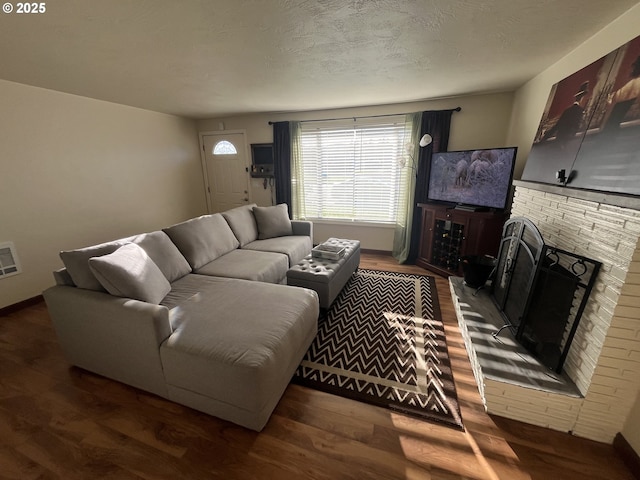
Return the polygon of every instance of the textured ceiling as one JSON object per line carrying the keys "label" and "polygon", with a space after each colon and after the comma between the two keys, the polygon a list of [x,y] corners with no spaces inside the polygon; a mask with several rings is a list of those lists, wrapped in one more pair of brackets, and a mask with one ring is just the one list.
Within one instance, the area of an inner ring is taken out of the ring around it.
{"label": "textured ceiling", "polygon": [[0,78],[17,82],[196,119],[246,113],[309,110],[405,102],[473,93],[513,90],[575,48],[635,4],[635,0],[301,0],[58,0],[46,2],[46,14],[0,14]]}

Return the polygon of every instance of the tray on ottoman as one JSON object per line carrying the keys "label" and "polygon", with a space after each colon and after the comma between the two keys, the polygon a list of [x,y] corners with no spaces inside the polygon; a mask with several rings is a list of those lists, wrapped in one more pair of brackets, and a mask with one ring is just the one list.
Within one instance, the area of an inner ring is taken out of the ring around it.
{"label": "tray on ottoman", "polygon": [[312,249],[312,256],[318,258],[324,258],[332,260],[337,260],[343,257],[345,253],[346,249],[344,246],[336,245],[326,242],[317,246]]}

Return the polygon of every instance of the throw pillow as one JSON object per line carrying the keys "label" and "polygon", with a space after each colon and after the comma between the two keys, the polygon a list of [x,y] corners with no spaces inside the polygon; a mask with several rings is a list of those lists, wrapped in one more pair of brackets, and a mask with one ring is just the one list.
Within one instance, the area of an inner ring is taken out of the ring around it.
{"label": "throw pillow", "polygon": [[90,258],[109,254],[115,251],[128,241],[124,239],[116,241],[88,247],[74,250],[61,251],[59,255],[69,274],[74,283],[77,287],[87,289],[99,291],[104,291],[104,289],[90,269],[88,262]]}
{"label": "throw pillow", "polygon": [[279,204],[275,206],[265,207],[254,207],[253,212],[256,220],[258,231],[258,239],[264,239],[283,236],[292,235],[292,228],[291,221],[288,214],[288,208],[287,204]]}
{"label": "throw pillow", "polygon": [[237,207],[221,213],[229,225],[234,234],[240,243],[240,248],[254,241],[258,238],[258,231],[255,218],[252,210],[257,205],[254,204]]}
{"label": "throw pillow", "polygon": [[142,234],[134,238],[134,242],[142,247],[168,280],[171,283],[181,278],[191,272],[191,267],[187,261],[167,235],[167,234],[161,231],[156,231],[148,233]]}
{"label": "throw pillow", "polygon": [[89,267],[105,289],[111,294],[115,296],[130,298],[150,303],[158,304],[171,291],[171,286],[159,268],[151,259],[141,246],[131,243],[118,248],[115,252],[102,256],[89,259]]}

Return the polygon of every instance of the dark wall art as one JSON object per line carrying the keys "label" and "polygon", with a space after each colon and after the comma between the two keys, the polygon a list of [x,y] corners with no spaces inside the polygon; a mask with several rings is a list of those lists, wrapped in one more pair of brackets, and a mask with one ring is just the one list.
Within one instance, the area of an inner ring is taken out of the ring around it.
{"label": "dark wall art", "polygon": [[[552,86],[521,180],[549,183],[561,183],[572,187],[636,195],[640,195],[640,99],[640,36]],[[563,170],[565,174],[558,177],[557,172]]]}

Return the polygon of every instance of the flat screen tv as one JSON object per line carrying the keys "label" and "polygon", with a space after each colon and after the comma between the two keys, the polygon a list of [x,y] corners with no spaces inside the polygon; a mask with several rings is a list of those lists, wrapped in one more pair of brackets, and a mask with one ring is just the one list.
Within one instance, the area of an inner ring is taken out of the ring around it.
{"label": "flat screen tv", "polygon": [[516,157],[517,147],[508,147],[504,148],[482,149],[434,153],[432,156],[429,175],[428,200],[434,202],[444,202],[464,206],[479,208],[504,209],[508,200]]}

